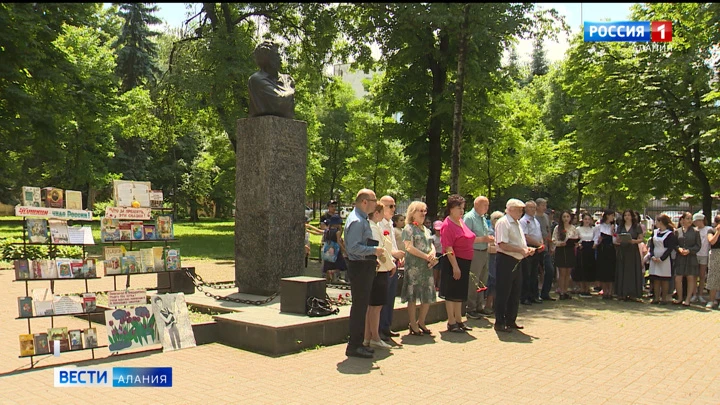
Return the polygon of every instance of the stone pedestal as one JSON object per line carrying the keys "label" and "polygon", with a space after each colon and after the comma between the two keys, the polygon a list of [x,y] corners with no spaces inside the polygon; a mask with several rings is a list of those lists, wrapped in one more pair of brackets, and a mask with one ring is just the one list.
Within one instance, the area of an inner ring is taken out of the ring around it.
{"label": "stone pedestal", "polygon": [[289,277],[281,279],[280,288],[281,304],[280,311],[289,313],[306,314],[306,305],[308,297],[314,297],[324,299],[326,298],[326,280],[323,278],[301,276]]}
{"label": "stone pedestal", "polygon": [[272,116],[263,116],[237,120],[235,242],[235,271],[239,292],[262,295],[269,295],[280,290],[280,278],[302,275],[304,271],[305,202],[307,139],[307,123],[300,121]]}

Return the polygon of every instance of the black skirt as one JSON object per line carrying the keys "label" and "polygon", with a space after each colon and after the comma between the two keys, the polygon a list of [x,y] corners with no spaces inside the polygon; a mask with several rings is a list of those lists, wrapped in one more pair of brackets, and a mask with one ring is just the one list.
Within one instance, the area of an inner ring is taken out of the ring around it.
{"label": "black skirt", "polygon": [[373,283],[371,291],[371,295],[369,305],[372,306],[381,306],[387,304],[388,288],[389,276],[390,272],[376,272]]}
{"label": "black skirt", "polygon": [[616,265],[617,261],[617,255],[615,247],[612,243],[603,242],[597,246],[596,275],[597,281],[602,282],[615,282]]}
{"label": "black skirt", "polygon": [[575,266],[571,273],[572,280],[576,282],[592,282],[596,281],[595,268],[596,256],[596,250],[592,248],[594,243],[593,241],[583,241],[579,244],[583,249],[578,249],[576,257],[577,261]]}
{"label": "black skirt", "polygon": [[555,267],[562,268],[571,268],[576,265],[575,248],[575,243],[572,244],[555,248],[554,261]]}
{"label": "black skirt", "polygon": [[456,257],[461,274],[460,280],[455,280],[452,275],[453,273],[452,266],[445,255],[441,260],[441,269],[439,293],[439,297],[449,301],[458,302],[467,301],[468,295],[468,288],[470,280],[470,269],[472,261]]}

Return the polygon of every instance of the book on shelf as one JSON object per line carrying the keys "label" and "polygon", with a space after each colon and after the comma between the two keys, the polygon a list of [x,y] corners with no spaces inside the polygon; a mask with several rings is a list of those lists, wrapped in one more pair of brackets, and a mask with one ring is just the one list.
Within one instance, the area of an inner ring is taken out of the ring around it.
{"label": "book on shelf", "polygon": [[74,329],[68,331],[69,342],[70,346],[70,350],[79,350],[83,349],[82,333],[82,329]]}
{"label": "book on shelf", "polygon": [[18,297],[18,305],[19,317],[33,317],[33,302],[32,297]]}
{"label": "book on shelf", "polygon": [[41,190],[39,187],[23,186],[22,189],[22,202],[23,206],[34,207],[42,207],[41,198]]}
{"label": "book on shelf", "polygon": [[83,302],[82,304],[84,312],[89,313],[89,312],[93,312],[97,310],[96,294],[94,293],[83,293]]}
{"label": "book on shelf", "polygon": [[51,242],[54,244],[69,244],[68,228],[66,220],[50,220],[48,221],[50,232]]}
{"label": "book on shelf", "polygon": [[82,302],[80,297],[64,295],[65,296],[55,295],[53,298],[53,306],[55,315],[71,314],[75,314],[85,312],[83,311]]}
{"label": "book on shelf", "polygon": [[15,271],[15,276],[16,280],[23,280],[32,278],[32,274],[30,270],[30,262],[26,259],[15,259],[13,263]]}
{"label": "book on shelf", "polygon": [[125,250],[124,246],[104,246],[104,261],[105,273],[106,275],[121,274],[121,258],[124,256]]}
{"label": "book on shelf", "polygon": [[153,255],[154,271],[156,272],[165,271],[165,265],[163,253],[164,253],[164,248],[161,246],[157,246],[152,248]]}
{"label": "book on shelf", "polygon": [[35,354],[34,347],[34,339],[32,334],[19,334],[20,350],[20,356],[27,356]]}
{"label": "book on shelf", "polygon": [[81,259],[71,259],[70,261],[70,265],[72,276],[72,278],[83,278],[85,277],[83,273],[83,260]]}
{"label": "book on shelf", "polygon": [[146,273],[155,271],[154,265],[153,250],[152,248],[140,249],[140,254],[141,258],[140,259],[142,272]]}
{"label": "book on shelf", "polygon": [[142,221],[133,221],[130,223],[131,235],[132,240],[144,240],[144,229]]}
{"label": "book on shelf", "polygon": [[31,294],[34,310],[35,316],[54,315],[53,298],[49,288],[37,288],[31,290]]}
{"label": "book on shelf", "polygon": [[136,257],[133,255],[127,255],[131,252],[127,252],[125,257],[124,255],[121,259],[121,274],[130,274],[137,273],[137,266]]}
{"label": "book on shelf", "polygon": [[96,347],[98,346],[98,342],[96,328],[92,327],[93,328],[89,328],[83,329],[84,345],[85,348],[91,348]]}
{"label": "book on shelf", "polygon": [[95,243],[92,234],[92,229],[88,226],[73,226],[68,228],[68,239],[69,243],[73,244],[77,244],[92,245]]}
{"label": "book on shelf", "polygon": [[48,339],[50,340],[54,340],[67,339],[68,337],[68,328],[66,327],[54,327],[48,329]]}
{"label": "book on shelf", "polygon": [[83,262],[82,269],[82,273],[84,278],[93,278],[97,277],[96,264],[96,259],[92,258],[86,258]]}
{"label": "book on shelf", "polygon": [[[57,339],[55,340],[59,341],[59,346],[60,352],[65,352],[70,351],[70,347],[69,340],[68,338],[63,338],[61,339]],[[50,344],[54,347],[54,341],[50,340]]]}
{"label": "book on shelf", "polygon": [[48,340],[48,333],[36,333],[33,335],[35,354],[49,354],[50,352]]}
{"label": "book on shelf", "polygon": [[146,224],[148,225],[143,225],[144,239],[145,240],[153,240],[157,239],[156,234],[156,228],[154,224]]}
{"label": "book on shelf", "polygon": [[40,262],[41,278],[46,279],[59,278],[58,273],[58,269],[57,265],[56,260],[50,259],[41,259],[37,261]]}
{"label": "book on shelf", "polygon": [[71,260],[67,258],[56,258],[56,263],[58,271],[58,278],[73,278],[71,267]]}
{"label": "book on shelf", "polygon": [[156,239],[173,239],[173,224],[172,217],[167,215],[161,215],[156,218]]}
{"label": "book on shelf", "polygon": [[69,209],[78,210],[82,210],[82,192],[78,191],[70,190],[65,190],[65,208]]}
{"label": "book on shelf", "polygon": [[101,239],[103,242],[107,242],[120,240],[119,220],[118,219],[103,217],[101,220]]}
{"label": "book on shelf", "polygon": [[135,273],[143,273],[145,272],[143,268],[142,267],[142,258],[141,253],[138,249],[138,251],[128,251],[125,253],[125,257],[132,257],[134,258],[135,268]]}
{"label": "book on shelf", "polygon": [[41,264],[42,259],[40,260],[34,260],[30,262],[30,266],[32,270],[32,278],[35,279],[41,279],[42,277],[42,262]]}
{"label": "book on shelf", "polygon": [[164,251],[165,270],[170,271],[179,270],[181,267],[181,262],[179,249],[175,248],[165,248]]}
{"label": "book on shelf", "polygon": [[119,224],[120,240],[123,241],[128,241],[132,240],[132,234],[131,225],[132,225],[131,221],[120,221]]}
{"label": "book on shelf", "polygon": [[46,187],[41,189],[41,200],[44,206],[50,208],[64,208],[64,200],[63,198],[64,194],[63,189],[56,188],[52,187]]}
{"label": "book on shelf", "polygon": [[46,219],[28,218],[26,221],[26,227],[28,236],[28,240],[32,243],[46,243],[48,240],[48,222]]}
{"label": "book on shelf", "polygon": [[131,207],[133,201],[137,201],[140,205],[140,207],[150,207],[150,196],[151,182],[120,180],[113,180],[114,201],[116,207]]}

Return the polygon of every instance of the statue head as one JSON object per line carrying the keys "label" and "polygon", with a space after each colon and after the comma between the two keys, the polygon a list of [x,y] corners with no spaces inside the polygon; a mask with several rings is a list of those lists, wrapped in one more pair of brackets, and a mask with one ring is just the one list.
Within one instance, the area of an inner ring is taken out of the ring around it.
{"label": "statue head", "polygon": [[280,68],[281,62],[279,51],[279,47],[277,43],[267,40],[259,44],[254,51],[255,62],[262,70],[267,71],[278,72]]}

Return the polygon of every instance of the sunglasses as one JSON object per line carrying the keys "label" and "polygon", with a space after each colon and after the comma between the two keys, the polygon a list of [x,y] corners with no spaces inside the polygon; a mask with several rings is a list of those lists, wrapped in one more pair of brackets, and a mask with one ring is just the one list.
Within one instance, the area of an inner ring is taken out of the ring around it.
{"label": "sunglasses", "polygon": [[388,208],[392,209],[396,207],[396,206],[395,204],[391,204],[387,206],[389,207]]}

